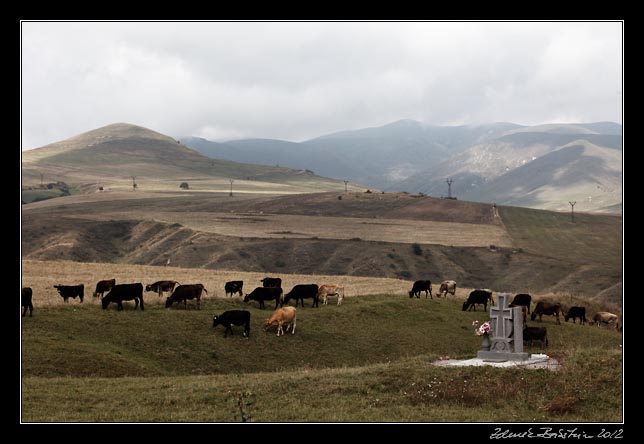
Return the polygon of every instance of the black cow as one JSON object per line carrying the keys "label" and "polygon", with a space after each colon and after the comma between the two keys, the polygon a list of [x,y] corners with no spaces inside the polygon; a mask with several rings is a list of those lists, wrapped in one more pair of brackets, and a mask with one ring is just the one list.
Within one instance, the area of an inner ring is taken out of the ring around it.
{"label": "black cow", "polygon": [[228,296],[229,293],[231,297],[232,297],[234,293],[238,292],[239,296],[243,296],[243,281],[230,281],[225,283],[225,292]]}
{"label": "black cow", "polygon": [[283,291],[282,288],[266,287],[257,287],[249,294],[245,295],[244,302],[246,303],[252,300],[258,301],[260,309],[265,308],[264,301],[271,300],[275,300],[276,302],[275,309],[277,309],[279,304],[282,302],[282,295]]}
{"label": "black cow", "polygon": [[524,327],[523,332],[523,339],[524,343],[529,341],[531,347],[534,340],[539,340],[542,344],[542,349],[544,346],[548,346],[547,331],[545,327]]}
{"label": "black cow", "polygon": [[187,308],[187,299],[196,299],[197,307],[200,310],[200,301],[202,292],[208,292],[202,284],[189,284],[185,285],[179,285],[170,296],[166,300],[165,308],[169,308],[173,303],[183,301],[184,303],[184,308]]}
{"label": "black cow", "polygon": [[157,292],[159,297],[163,296],[163,292],[172,292],[177,284],[179,284],[179,282],[172,280],[164,280],[158,281],[152,284],[146,285],[145,291],[148,292],[152,291]]}
{"label": "black cow", "polygon": [[118,305],[117,311],[123,310],[122,300],[123,301],[135,300],[135,311],[139,304],[140,301],[140,307],[142,311],[144,310],[143,291],[143,285],[140,283],[135,283],[131,284],[123,284],[115,285],[107,295],[101,299],[103,309],[107,309],[110,303],[117,303]]}
{"label": "black cow", "polygon": [[487,311],[487,307],[488,301],[492,301],[492,292],[487,290],[482,290],[478,289],[472,291],[469,295],[467,300],[463,304],[462,311],[474,308],[474,311],[476,311],[476,304],[484,304],[484,311]]}
{"label": "black cow", "polygon": [[531,319],[533,322],[538,314],[540,323],[543,315],[552,315],[556,316],[557,324],[560,324],[560,320],[559,316],[562,311],[561,303],[557,302],[556,303],[541,301],[539,301],[531,315]]}
{"label": "black cow", "polygon": [[290,301],[290,299],[296,299],[296,308],[298,305],[298,300],[301,300],[302,306],[303,307],[305,298],[312,298],[313,302],[312,307],[318,307],[319,300],[318,295],[319,288],[317,284],[301,284],[293,287],[289,293],[284,295],[282,306]]}
{"label": "black cow", "polygon": [[116,284],[115,278],[110,280],[103,280],[99,281],[96,285],[95,292],[93,293],[93,297],[103,297],[104,293],[110,291]]}
{"label": "black cow", "polygon": [[28,308],[31,316],[33,315],[32,293],[32,289],[29,287],[22,287],[21,296],[21,304],[23,308],[22,316],[24,317],[26,314]]}
{"label": "black cow", "polygon": [[281,278],[276,278],[266,277],[260,281],[263,283],[263,287],[268,288],[281,288],[282,284],[282,282]]}
{"label": "black cow", "polygon": [[566,323],[571,318],[573,319],[573,323],[576,323],[576,318],[580,318],[580,324],[584,325],[587,320],[585,315],[587,310],[582,306],[572,306],[567,312],[565,316]]}
{"label": "black cow", "polygon": [[516,294],[511,303],[512,304],[516,306],[526,306],[527,308],[527,313],[530,314],[531,296],[532,295],[526,294]]}
{"label": "black cow", "polygon": [[233,335],[232,326],[233,325],[239,326],[244,325],[244,329],[243,336],[249,338],[250,326],[250,312],[246,310],[230,310],[218,315],[213,316],[213,327],[220,325],[226,326],[225,333],[226,338],[229,331]]}
{"label": "black cow", "polygon": [[431,280],[419,280],[414,282],[413,287],[411,291],[409,291],[409,297],[412,298],[415,296],[420,299],[420,293],[425,290],[426,295],[426,299],[428,294],[433,300],[431,285]]}
{"label": "black cow", "polygon": [[83,302],[84,296],[84,283],[79,285],[70,286],[64,285],[54,285],[60,295],[64,300],[64,302],[68,302],[68,298],[74,298],[79,297],[81,303]]}

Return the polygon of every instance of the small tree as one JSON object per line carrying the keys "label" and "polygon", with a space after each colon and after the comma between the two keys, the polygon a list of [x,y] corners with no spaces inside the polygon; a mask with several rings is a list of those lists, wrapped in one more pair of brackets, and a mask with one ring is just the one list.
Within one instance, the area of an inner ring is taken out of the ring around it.
{"label": "small tree", "polygon": [[190,189],[189,188],[189,184],[187,182],[183,182],[180,184],[180,188],[186,190]]}

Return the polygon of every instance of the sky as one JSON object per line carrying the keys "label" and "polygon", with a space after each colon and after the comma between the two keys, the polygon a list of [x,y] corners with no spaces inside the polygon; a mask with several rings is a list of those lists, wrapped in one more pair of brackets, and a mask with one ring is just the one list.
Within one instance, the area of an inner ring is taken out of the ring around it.
{"label": "sky", "polygon": [[622,123],[623,45],[623,23],[615,22],[21,22],[21,110],[22,150],[32,149],[113,123],[124,122],[143,126],[175,138],[194,136],[217,141],[245,138],[273,138],[299,142],[337,131],[383,125],[403,118],[436,125],[464,125],[507,121],[524,125],[606,121]]}

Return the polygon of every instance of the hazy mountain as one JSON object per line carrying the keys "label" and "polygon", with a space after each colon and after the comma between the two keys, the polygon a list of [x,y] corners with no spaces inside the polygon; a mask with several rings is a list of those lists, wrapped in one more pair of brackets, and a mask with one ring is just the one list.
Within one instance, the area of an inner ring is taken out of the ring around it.
{"label": "hazy mountain", "polygon": [[418,172],[444,160],[476,143],[491,139],[521,126],[509,123],[498,123],[486,125],[446,127],[428,125],[412,120],[402,120],[378,127],[337,132],[299,143],[265,139],[250,139],[218,143],[196,138],[182,138],[182,142],[209,156],[223,159],[309,169],[318,174],[370,185],[375,188],[386,188]]}
{"label": "hazy mountain", "polygon": [[[590,195],[589,210],[610,210],[621,206],[621,183],[615,184],[616,174],[622,168],[613,169],[615,155],[621,162],[622,138],[622,126],[612,122],[523,126],[510,123],[464,126],[434,126],[411,120],[402,120],[378,127],[337,132],[299,143],[278,140],[252,139],[218,143],[192,138],[183,139],[184,143],[207,155],[228,159],[309,169],[318,174],[361,183],[380,189],[395,191],[421,192],[435,196],[447,196],[446,178],[452,180],[452,194],[460,198],[532,206],[540,208],[561,208],[556,193],[545,192],[549,169],[526,168],[523,174],[538,175],[530,178],[537,187],[529,191],[511,182],[522,180],[516,175],[511,175],[502,180],[497,179],[542,157],[576,142],[584,147],[595,146],[596,150],[570,151],[584,158],[590,157],[597,158],[599,162],[608,162],[612,167],[595,171],[599,176],[594,180],[601,185],[594,194],[584,185],[575,192],[587,192],[586,201]],[[586,162],[580,160],[570,164],[571,171],[580,168],[580,174],[589,174]],[[517,190],[513,198],[508,196],[508,190]]]}

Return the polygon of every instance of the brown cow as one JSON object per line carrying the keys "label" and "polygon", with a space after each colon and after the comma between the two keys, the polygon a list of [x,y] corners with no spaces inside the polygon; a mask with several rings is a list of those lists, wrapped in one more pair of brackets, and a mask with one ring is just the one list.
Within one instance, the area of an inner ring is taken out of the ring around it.
{"label": "brown cow", "polygon": [[95,292],[93,293],[93,297],[103,297],[104,293],[110,291],[116,284],[116,283],[115,279],[111,279],[109,280],[103,280],[99,281],[96,285]]}
{"label": "brown cow", "polygon": [[204,284],[193,284],[185,285],[185,284],[177,287],[171,295],[166,300],[165,308],[169,308],[176,302],[184,301],[184,308],[187,308],[187,299],[196,299],[197,309],[200,309],[200,301],[202,293],[204,291],[207,295],[207,291],[203,285]]}
{"label": "brown cow", "polygon": [[560,313],[563,314],[562,307],[561,303],[557,302],[552,303],[552,302],[539,301],[536,306],[531,315],[531,319],[533,322],[538,314],[540,323],[543,315],[552,315],[556,316],[556,323],[560,325]]}
{"label": "brown cow", "polygon": [[[296,325],[296,307],[286,306],[288,307],[278,308],[276,309],[271,317],[265,320],[263,327],[263,331],[267,331],[270,326],[276,324],[278,325],[277,336],[284,335],[283,324],[286,323],[290,323],[292,334],[294,334]],[[285,330],[288,331],[288,325]]]}
{"label": "brown cow", "polygon": [[152,284],[146,285],[145,290],[147,292],[153,291],[158,293],[158,295],[160,298],[163,294],[163,292],[172,292],[177,284],[179,284],[179,282],[171,280],[164,280],[162,281],[158,281]]}

